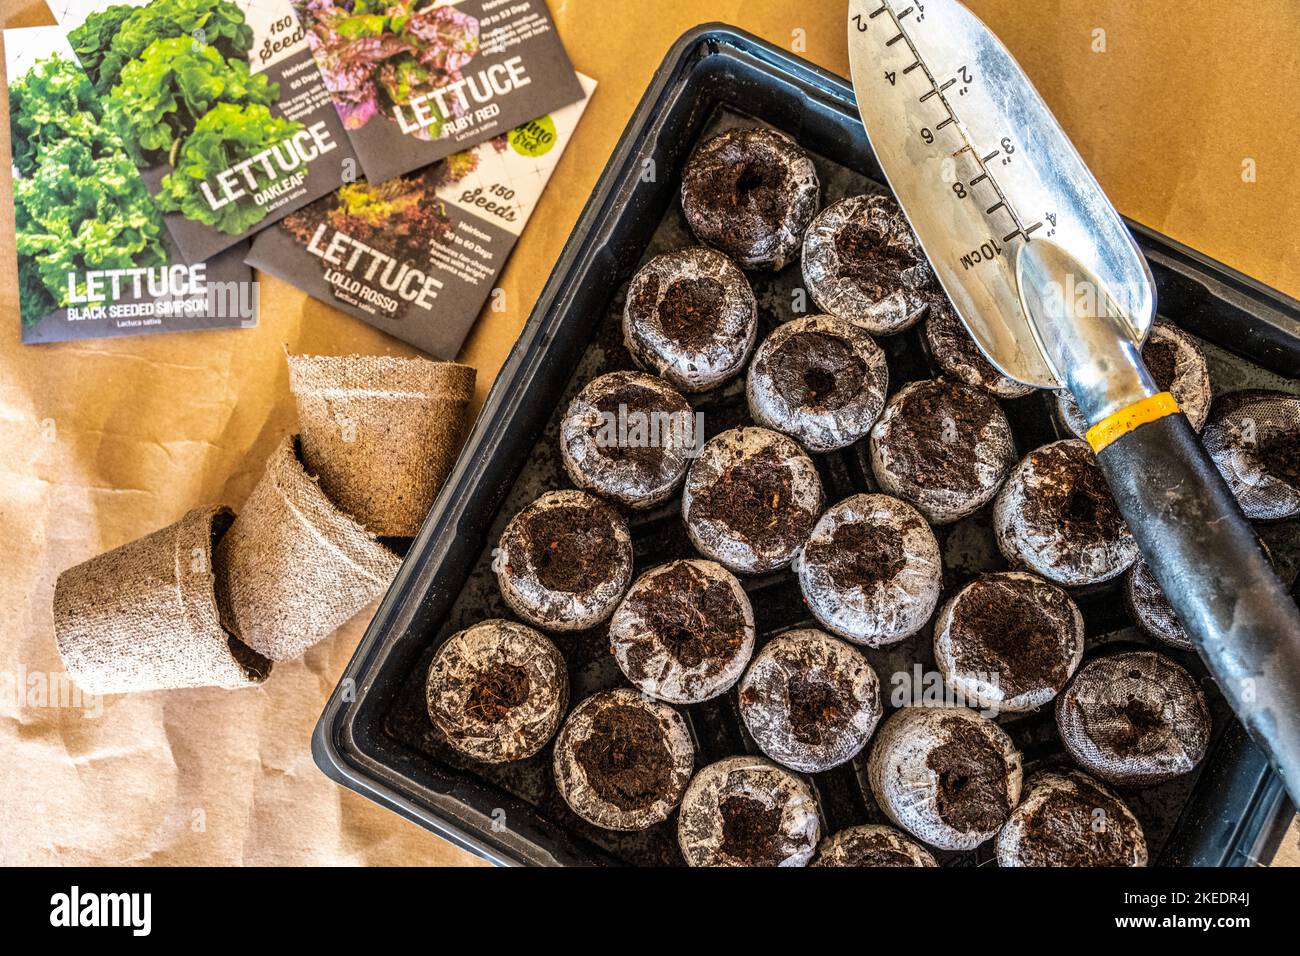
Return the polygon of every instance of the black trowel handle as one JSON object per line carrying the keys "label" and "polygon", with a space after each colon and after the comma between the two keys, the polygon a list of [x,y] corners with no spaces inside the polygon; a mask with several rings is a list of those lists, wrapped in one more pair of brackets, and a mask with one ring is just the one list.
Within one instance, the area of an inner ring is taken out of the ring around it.
{"label": "black trowel handle", "polygon": [[1249,523],[1182,413],[1177,411],[1132,429],[1100,448],[1098,458],[1116,500],[1159,584],[1232,707],[1281,777],[1293,803],[1300,806],[1300,612],[1278,580]]}

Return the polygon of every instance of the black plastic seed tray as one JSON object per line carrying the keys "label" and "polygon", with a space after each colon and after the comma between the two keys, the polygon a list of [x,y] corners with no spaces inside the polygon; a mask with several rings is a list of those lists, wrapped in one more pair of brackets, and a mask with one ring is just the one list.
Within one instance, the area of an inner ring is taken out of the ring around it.
{"label": "black plastic seed tray", "polygon": [[[672,49],[628,126],[493,390],[453,473],[317,725],[312,745],[317,762],[329,776],[493,862],[519,864],[682,864],[675,838],[676,816],[644,833],[620,834],[590,826],[571,813],[552,784],[550,746],[530,760],[495,768],[466,761],[442,742],[425,713],[423,686],[429,659],[446,636],[481,619],[508,615],[489,567],[492,549],[507,519],[546,489],[569,486],[558,456],[557,426],[571,396],[598,373],[633,367],[621,343],[620,316],[627,283],[639,264],[654,254],[692,244],[677,201],[682,165],[700,138],[729,125],[762,123],[786,131],[813,154],[829,201],[884,187],[846,82],[736,29],[712,24],[687,33]],[[1125,794],[1147,830],[1154,860],[1176,864],[1249,864],[1267,856],[1288,808],[1282,791],[1194,656],[1173,653],[1203,679],[1215,718],[1211,753],[1197,773],[1159,787]],[[1138,226],[1132,226],[1155,272],[1162,315],[1204,340],[1217,392],[1247,386],[1300,390],[1294,376],[1300,368],[1300,304]],[[947,595],[980,572],[1006,566],[995,548],[988,510],[941,530]],[[851,824],[882,820],[858,761],[812,777],[827,834]],[[698,767],[756,747],[743,730],[733,693],[684,709],[696,741]],[[569,662],[574,704],[597,690],[624,685],[602,628],[555,638]],[[789,571],[746,580],[762,641],[779,631],[812,623]],[[631,518],[638,573],[660,562],[692,554],[675,501]],[[1089,656],[1105,645],[1146,642],[1126,618],[1115,584],[1076,595],[1086,618]],[[1024,753],[1028,770],[1064,761],[1049,708],[1003,722]],[[1060,436],[1044,392],[1004,403],[1021,453]],[[793,314],[801,281],[798,263],[774,276],[751,276],[760,307],[762,335]],[[861,448],[818,457],[828,503],[875,487]],[[888,356],[891,392],[907,381],[935,375],[916,329],[881,340]],[[867,652],[889,695],[891,674],[933,666],[929,630],[892,648]],[[748,421],[742,380],[695,400],[709,435]],[[1261,529],[1288,582],[1300,565],[1300,521]],[[950,865],[981,865],[992,859],[988,844],[976,852],[940,854]]]}

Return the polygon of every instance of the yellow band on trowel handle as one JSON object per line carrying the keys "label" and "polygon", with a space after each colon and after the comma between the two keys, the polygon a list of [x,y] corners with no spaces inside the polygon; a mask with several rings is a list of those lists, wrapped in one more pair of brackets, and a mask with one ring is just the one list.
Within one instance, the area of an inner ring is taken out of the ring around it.
{"label": "yellow band on trowel handle", "polygon": [[1141,426],[1181,411],[1171,393],[1161,392],[1155,395],[1142,399],[1110,415],[1087,430],[1086,437],[1095,453],[1099,453],[1116,440]]}

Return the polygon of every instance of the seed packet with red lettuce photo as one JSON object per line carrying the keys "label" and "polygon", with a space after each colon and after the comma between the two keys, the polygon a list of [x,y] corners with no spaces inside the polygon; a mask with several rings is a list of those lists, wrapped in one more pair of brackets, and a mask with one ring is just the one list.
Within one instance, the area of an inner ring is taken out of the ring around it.
{"label": "seed packet with red lettuce photo", "polygon": [[229,247],[286,214],[339,187],[356,158],[289,0],[51,0],[52,8],[103,105],[104,123],[118,133],[166,218],[169,230],[186,261],[199,261]]}
{"label": "seed packet with red lettuce photo", "polygon": [[453,360],[479,312],[492,294],[493,285],[570,139],[596,83],[580,75],[585,99],[529,121],[500,136],[413,173],[373,185],[360,180],[296,212],[256,237],[247,263],[437,357]]}
{"label": "seed packet with red lettuce photo", "polygon": [[581,88],[543,0],[294,0],[325,82],[357,152],[365,178],[374,184],[415,170],[583,98]]}
{"label": "seed packet with red lettuce photo", "polygon": [[4,30],[13,178],[13,206],[19,286],[21,339],[25,344],[147,333],[255,325],[257,301],[251,270],[242,262],[246,248],[241,244],[200,263],[186,263],[169,239],[162,215],[120,137],[105,124],[101,103],[58,26]]}

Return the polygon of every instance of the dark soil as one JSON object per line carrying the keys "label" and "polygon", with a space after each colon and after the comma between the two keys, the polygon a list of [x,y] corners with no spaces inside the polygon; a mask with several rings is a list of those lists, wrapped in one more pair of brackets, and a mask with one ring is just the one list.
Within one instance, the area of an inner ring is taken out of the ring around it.
{"label": "dark soil", "polygon": [[746,255],[769,245],[791,211],[792,195],[789,182],[790,165],[800,153],[797,147],[767,130],[757,129],[726,132],[688,163],[683,177],[683,196],[702,213],[695,225],[697,234],[713,245],[738,255]]}
{"label": "dark soil", "polygon": [[510,711],[526,702],[531,689],[529,676],[523,668],[514,665],[498,664],[477,674],[466,700],[466,713],[484,723],[497,723],[504,719]]}
{"label": "dark soil", "polygon": [[915,251],[900,245],[888,243],[881,233],[866,222],[854,221],[844,225],[835,236],[835,246],[840,262],[840,276],[849,280],[868,298],[878,300],[887,296],[900,288],[899,275],[903,271],[914,267],[921,261]]}
{"label": "dark soil", "polygon": [[982,433],[999,412],[997,400],[979,390],[959,387],[950,383],[938,382],[925,384],[910,391],[890,422],[887,446],[891,470],[923,489],[946,489],[978,491],[981,487],[977,464],[976,447]]}
{"label": "dark soil", "polygon": [[1300,432],[1278,432],[1269,436],[1260,446],[1258,456],[1261,465],[1269,475],[1296,489],[1300,489]]}
{"label": "dark soil", "polygon": [[848,688],[836,686],[824,680],[809,677],[806,673],[796,673],[789,681],[787,686],[791,731],[797,740],[810,746],[820,746],[828,732],[841,726],[850,718],[855,707],[851,692]]}
{"label": "dark soil", "polygon": [[1062,649],[1062,635],[1057,619],[1049,613],[1049,607],[1059,603],[1057,596],[1045,587],[1010,585],[993,579],[975,582],[958,603],[951,625],[951,636],[961,669],[998,675],[1002,692],[1009,698],[1042,687],[1061,688],[1068,676],[1068,663]]}
{"label": "dark soil", "polygon": [[787,201],[784,191],[786,172],[765,150],[747,148],[738,142],[729,152],[736,155],[726,157],[731,161],[712,176],[695,180],[692,185],[704,205],[728,217],[731,224],[739,229],[738,239],[742,242],[752,242],[776,230],[785,214]]}
{"label": "dark soil", "polygon": [[890,580],[904,567],[906,560],[900,533],[887,526],[858,522],[842,524],[836,529],[829,542],[817,542],[806,548],[806,559],[813,564],[826,568],[835,586],[842,590],[857,588],[869,590],[879,583]]}
{"label": "dark soil", "polygon": [[[634,418],[644,417],[647,422],[646,438],[653,443],[631,445],[624,443],[602,443],[597,446],[601,455],[608,459],[632,464],[638,472],[647,476],[658,475],[664,462],[663,435],[654,431],[654,422],[657,416],[690,416],[690,406],[684,400],[679,403],[665,401],[666,396],[637,384],[625,384],[605,394],[594,403],[596,409],[610,420],[617,422],[621,408],[630,434],[634,426]],[[591,430],[598,434],[604,426],[596,426]]]}
{"label": "dark soil", "polygon": [[856,867],[912,867],[916,865],[912,857],[906,853],[888,846],[880,838],[868,835],[854,834],[840,844],[843,855],[844,865]]}
{"label": "dark soil", "polygon": [[1028,496],[1025,507],[1026,519],[1035,527],[1050,530],[1058,527],[1071,539],[1078,542],[1111,541],[1118,537],[1125,524],[1098,465],[1089,460],[1086,450],[1072,446],[1055,446],[1049,452],[1035,454],[1035,470],[1039,480],[1035,493]]}
{"label": "dark soil", "polygon": [[[658,307],[657,317],[664,334],[679,348],[692,352],[700,352],[716,338],[721,326],[721,319],[726,306],[724,286],[714,278],[701,277],[675,280],[668,286]],[[656,295],[658,290],[647,286],[647,293]],[[652,298],[646,308],[654,308]]]}
{"label": "dark soil", "polygon": [[[709,579],[691,565],[679,562],[653,579],[650,585],[629,599],[633,611],[644,619],[647,628],[685,669],[694,669],[707,660],[716,662],[713,671],[718,670],[733,657],[745,641],[745,625],[743,612],[726,581]],[[655,651],[649,640],[644,648],[634,648],[629,657],[629,668],[635,680],[645,677],[645,658]]]}
{"label": "dark soil", "polygon": [[1148,701],[1130,695],[1126,703],[1118,707],[1116,716],[1123,719],[1108,724],[1113,730],[1102,743],[1117,754],[1125,756],[1139,754],[1148,749],[1145,742],[1150,734],[1163,734],[1167,729],[1166,721],[1158,708]]}
{"label": "dark soil", "polygon": [[577,761],[583,767],[588,783],[601,799],[625,811],[637,810],[648,806],[667,794],[673,783],[673,761],[658,720],[643,708],[628,706],[611,706],[600,711],[592,721],[592,733],[574,749]]}
{"label": "dark soil", "polygon": [[744,796],[731,796],[720,802],[719,811],[722,817],[723,839],[720,848],[721,852],[733,858],[757,866],[775,860],[781,853],[782,835],[780,831],[782,814],[780,805],[769,807],[758,801]]}
{"label": "dark soil", "polygon": [[530,559],[541,585],[553,591],[583,594],[593,589],[607,578],[619,560],[619,548],[609,516],[591,508],[566,506],[542,511],[534,516],[525,529]]}
{"label": "dark soil", "polygon": [[1127,838],[1130,832],[1119,803],[1084,781],[1077,781],[1081,790],[1074,794],[1054,791],[1027,820],[1019,846],[1020,861],[1023,865],[1037,867],[1121,866],[1132,863],[1132,846]]}
{"label": "dark soil", "polygon": [[760,552],[786,551],[795,547],[807,538],[816,519],[815,513],[794,503],[792,474],[775,450],[769,447],[724,471],[712,485],[701,490],[693,499],[689,520],[711,520],[721,523]]}
{"label": "dark soil", "polygon": [[1177,349],[1173,344],[1163,341],[1150,341],[1142,350],[1143,361],[1155,382],[1162,391],[1168,391],[1172,385],[1176,374],[1176,363]]}
{"label": "dark soil", "polygon": [[773,384],[778,392],[787,398],[792,406],[822,411],[842,408],[857,398],[864,386],[867,367],[848,342],[838,336],[816,331],[807,331],[793,335],[774,351],[769,361]]}
{"label": "dark soil", "polygon": [[940,817],[950,826],[962,832],[981,832],[995,830],[1005,822],[1011,810],[1006,786],[1008,766],[1001,753],[977,731],[959,719],[949,718],[943,724],[949,740],[931,751],[927,758],[927,767],[938,774],[937,810]]}

